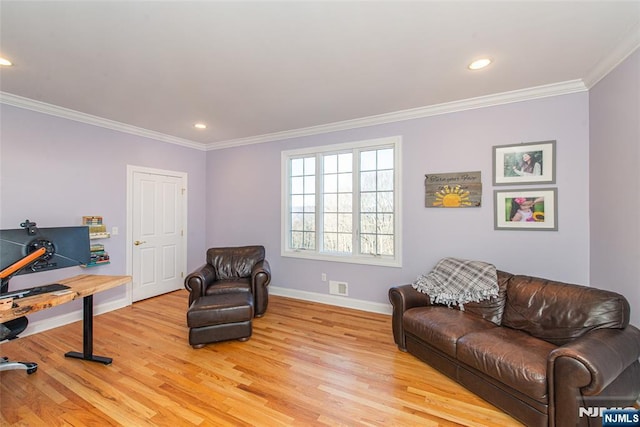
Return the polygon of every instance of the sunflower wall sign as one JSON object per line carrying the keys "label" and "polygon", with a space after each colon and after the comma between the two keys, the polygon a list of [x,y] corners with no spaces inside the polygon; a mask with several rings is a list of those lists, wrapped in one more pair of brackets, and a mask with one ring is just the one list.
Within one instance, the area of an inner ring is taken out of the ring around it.
{"label": "sunflower wall sign", "polygon": [[482,185],[481,180],[481,172],[469,172],[434,174],[425,174],[425,207],[436,208],[456,208],[477,207],[481,206]]}

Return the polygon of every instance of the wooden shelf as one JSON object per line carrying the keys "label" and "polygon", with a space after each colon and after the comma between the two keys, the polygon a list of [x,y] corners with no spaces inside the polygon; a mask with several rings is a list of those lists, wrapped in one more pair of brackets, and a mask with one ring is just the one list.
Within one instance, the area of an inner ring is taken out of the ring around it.
{"label": "wooden shelf", "polygon": [[[103,223],[103,216],[83,216],[83,225],[89,226],[89,236],[90,240],[94,240],[110,238],[110,234],[106,231],[106,227]],[[81,266],[87,268],[96,267],[102,265],[110,264],[108,252],[106,252],[103,243],[91,243],[91,259],[89,263]]]}
{"label": "wooden shelf", "polygon": [[91,233],[89,234],[89,238],[93,240],[93,239],[97,239],[110,238],[110,233],[106,232],[102,232],[98,233]]}
{"label": "wooden shelf", "polygon": [[104,265],[110,264],[110,261],[103,261],[101,262],[85,264],[82,264],[81,267],[86,268],[90,268],[99,266]]}

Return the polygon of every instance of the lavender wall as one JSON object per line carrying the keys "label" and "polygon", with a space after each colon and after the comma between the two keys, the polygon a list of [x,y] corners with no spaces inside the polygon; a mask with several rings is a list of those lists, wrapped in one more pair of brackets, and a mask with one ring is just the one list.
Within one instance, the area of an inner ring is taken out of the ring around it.
{"label": "lavender wall", "polygon": [[[205,226],[205,175],[206,157],[205,152],[85,124],[14,107],[0,103],[0,228],[17,228],[27,218],[44,227],[80,225],[82,215],[102,215],[109,230],[114,226],[119,227],[119,234],[103,241],[111,257],[111,264],[87,270],[77,267],[14,277],[11,282],[12,289],[38,285],[78,274],[126,274],[126,184],[128,164],[146,167],[184,172],[188,173],[188,268],[193,269],[198,265],[205,246],[205,239],[202,231]],[[79,305],[68,304],[30,316],[31,322],[79,309]],[[96,298],[97,305],[124,298],[125,288],[121,287],[99,294]]]}
{"label": "lavender wall", "polygon": [[640,113],[640,50],[638,50],[596,85],[590,91],[590,172],[591,256],[590,261],[592,286],[605,286],[626,296],[630,301],[632,308],[631,323],[640,326],[640,223],[637,219],[637,214],[640,210]]}
{"label": "lavender wall", "polygon": [[[42,226],[78,225],[83,214],[101,214],[109,227],[118,226],[121,233],[105,242],[114,262],[96,273],[125,274],[126,200],[126,164],[187,172],[189,177],[189,209],[188,270],[192,270],[204,261],[204,250],[212,245],[265,244],[274,274],[274,287],[321,296],[328,294],[328,284],[319,280],[323,272],[331,279],[350,283],[348,300],[387,304],[388,286],[408,282],[429,269],[443,256],[456,256],[493,262],[501,269],[601,287],[621,292],[632,302],[633,322],[640,325],[637,287],[639,244],[638,222],[629,220],[627,212],[637,212],[640,201],[632,196],[625,199],[629,209],[612,209],[624,194],[638,194],[640,183],[638,168],[640,131],[638,126],[640,61],[638,52],[597,85],[590,93],[579,93],[352,130],[208,152],[181,147],[0,104],[0,228],[14,228],[27,217]],[[400,134],[403,139],[403,268],[390,268],[286,258],[280,257],[280,155],[282,150],[369,139]],[[492,145],[557,139],[557,186],[559,194],[559,232],[493,231]],[[423,174],[481,170],[483,181],[483,207],[464,209],[425,209]],[[75,268],[13,278],[12,287],[24,287],[86,272]],[[31,317],[33,321],[80,308],[67,305]],[[98,297],[98,303],[122,299],[124,290],[118,288]]]}
{"label": "lavender wall", "polygon": [[[387,294],[389,286],[410,282],[418,275],[429,270],[441,257],[452,256],[489,261],[504,270],[584,284],[589,282],[589,176],[588,93],[567,95],[326,134],[207,152],[207,246],[260,243],[266,246],[274,277],[273,286],[295,291],[328,294],[328,284],[321,281],[321,273],[326,273],[329,279],[349,282],[349,299],[388,304]],[[392,268],[286,258],[280,256],[280,155],[282,150],[391,136],[402,135],[403,235],[403,268]],[[559,199],[558,231],[493,231],[492,146],[557,139],[557,184]],[[482,208],[436,209],[424,207],[424,173],[478,171],[482,173],[483,191]]]}

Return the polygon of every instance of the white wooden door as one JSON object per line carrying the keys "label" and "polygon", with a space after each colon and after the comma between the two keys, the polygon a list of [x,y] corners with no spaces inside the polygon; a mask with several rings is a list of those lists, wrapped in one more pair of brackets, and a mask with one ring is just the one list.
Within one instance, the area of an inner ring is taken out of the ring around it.
{"label": "white wooden door", "polygon": [[133,170],[131,175],[131,231],[129,240],[131,247],[132,301],[138,301],[182,288],[186,265],[185,254],[185,206],[186,176],[174,175],[166,171]]}

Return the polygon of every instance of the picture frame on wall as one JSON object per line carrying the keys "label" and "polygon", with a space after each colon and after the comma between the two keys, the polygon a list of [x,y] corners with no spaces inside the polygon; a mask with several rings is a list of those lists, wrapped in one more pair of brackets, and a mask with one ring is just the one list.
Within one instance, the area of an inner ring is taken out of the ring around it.
{"label": "picture frame on wall", "polygon": [[546,141],[497,146],[493,146],[493,185],[548,184],[554,184],[556,168],[555,153],[556,140]]}
{"label": "picture frame on wall", "polygon": [[556,188],[539,188],[533,189],[494,190],[494,230],[535,230],[558,231],[558,201]]}

